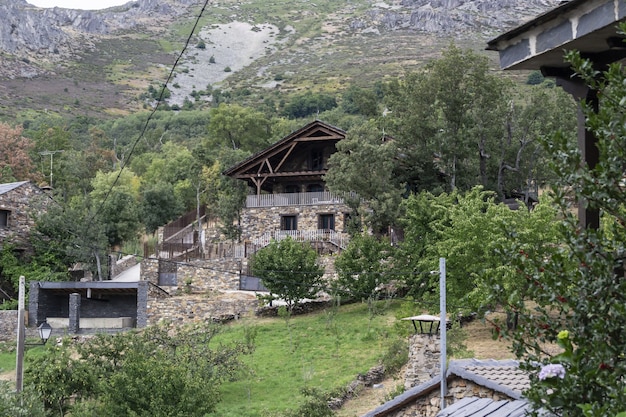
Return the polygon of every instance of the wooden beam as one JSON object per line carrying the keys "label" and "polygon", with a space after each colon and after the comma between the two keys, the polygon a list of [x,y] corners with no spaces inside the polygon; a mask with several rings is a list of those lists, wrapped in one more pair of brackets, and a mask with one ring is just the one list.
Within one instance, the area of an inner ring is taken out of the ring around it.
{"label": "wooden beam", "polygon": [[287,158],[291,153],[295,147],[296,145],[296,143],[294,142],[287,151],[279,163],[276,168],[276,170],[280,170],[280,169]]}

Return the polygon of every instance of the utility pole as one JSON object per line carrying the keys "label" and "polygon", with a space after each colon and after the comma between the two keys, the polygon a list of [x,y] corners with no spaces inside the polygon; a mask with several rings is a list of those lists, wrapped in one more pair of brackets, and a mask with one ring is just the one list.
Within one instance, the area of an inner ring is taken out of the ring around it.
{"label": "utility pole", "polygon": [[53,157],[55,153],[60,153],[64,152],[64,150],[60,150],[50,151],[46,150],[38,153],[43,156],[50,155],[50,179],[49,184],[51,188],[53,185],[52,181],[53,173]]}
{"label": "utility pole", "polygon": [[445,258],[440,258],[440,264],[439,268],[440,276],[440,373],[441,377],[440,392],[440,399],[441,403],[440,410],[442,410],[446,407],[445,396],[447,394],[446,371],[447,360],[446,355],[446,343],[447,345],[446,336],[447,327],[446,300],[446,262]]}

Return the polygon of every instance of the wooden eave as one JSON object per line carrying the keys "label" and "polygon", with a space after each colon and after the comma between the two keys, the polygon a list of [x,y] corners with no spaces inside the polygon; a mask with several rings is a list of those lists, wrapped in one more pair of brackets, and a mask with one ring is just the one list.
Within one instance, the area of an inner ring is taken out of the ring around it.
{"label": "wooden eave", "polygon": [[289,135],[267,148],[248,158],[236,165],[223,172],[223,174],[240,179],[250,179],[260,176],[296,176],[304,174],[307,175],[323,175],[324,171],[309,171],[297,173],[293,172],[279,172],[285,162],[293,153],[294,149],[304,143],[319,142],[336,142],[345,138],[346,134],[343,130],[320,121],[316,120]]}

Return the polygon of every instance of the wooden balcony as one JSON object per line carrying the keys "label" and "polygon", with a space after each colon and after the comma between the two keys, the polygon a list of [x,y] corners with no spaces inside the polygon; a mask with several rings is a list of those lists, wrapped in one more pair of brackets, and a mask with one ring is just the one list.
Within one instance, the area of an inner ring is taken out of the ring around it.
{"label": "wooden balcony", "polygon": [[284,206],[307,205],[330,204],[340,204],[344,203],[344,199],[343,195],[339,195],[326,191],[322,192],[290,193],[265,194],[255,195],[248,195],[246,201],[246,208],[263,207],[272,207]]}

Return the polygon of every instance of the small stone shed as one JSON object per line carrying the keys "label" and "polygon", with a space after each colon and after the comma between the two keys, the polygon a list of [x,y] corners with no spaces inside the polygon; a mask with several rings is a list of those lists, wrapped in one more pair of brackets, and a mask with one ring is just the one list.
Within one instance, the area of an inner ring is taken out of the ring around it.
{"label": "small stone shed", "polygon": [[18,251],[30,251],[29,237],[31,228],[34,227],[35,216],[43,212],[51,200],[44,190],[29,181],[23,181],[0,184],[0,249],[4,243],[12,243]]}
{"label": "small stone shed", "polygon": [[[522,392],[530,386],[527,373],[520,369],[518,361],[510,360],[499,361],[493,360],[464,359],[450,361],[446,376],[447,390],[445,397],[449,409],[440,410],[440,385],[441,380],[439,376],[412,388],[363,416],[364,417],[436,417],[464,415],[469,417],[473,414],[449,414],[460,407],[456,403],[465,404],[472,407],[489,410],[492,406],[494,411],[506,406],[503,410],[525,410],[529,407],[522,397]],[[520,416],[525,414],[484,414],[478,414],[493,417]],[[483,400],[476,403],[479,398]]]}
{"label": "small stone shed", "polygon": [[111,281],[65,282],[46,282],[34,281],[30,283],[28,326],[36,326],[47,320],[54,329],[67,328],[70,333],[76,333],[83,328],[108,329],[112,328],[143,327],[147,325],[147,301],[152,284],[146,281],[125,282]]}

